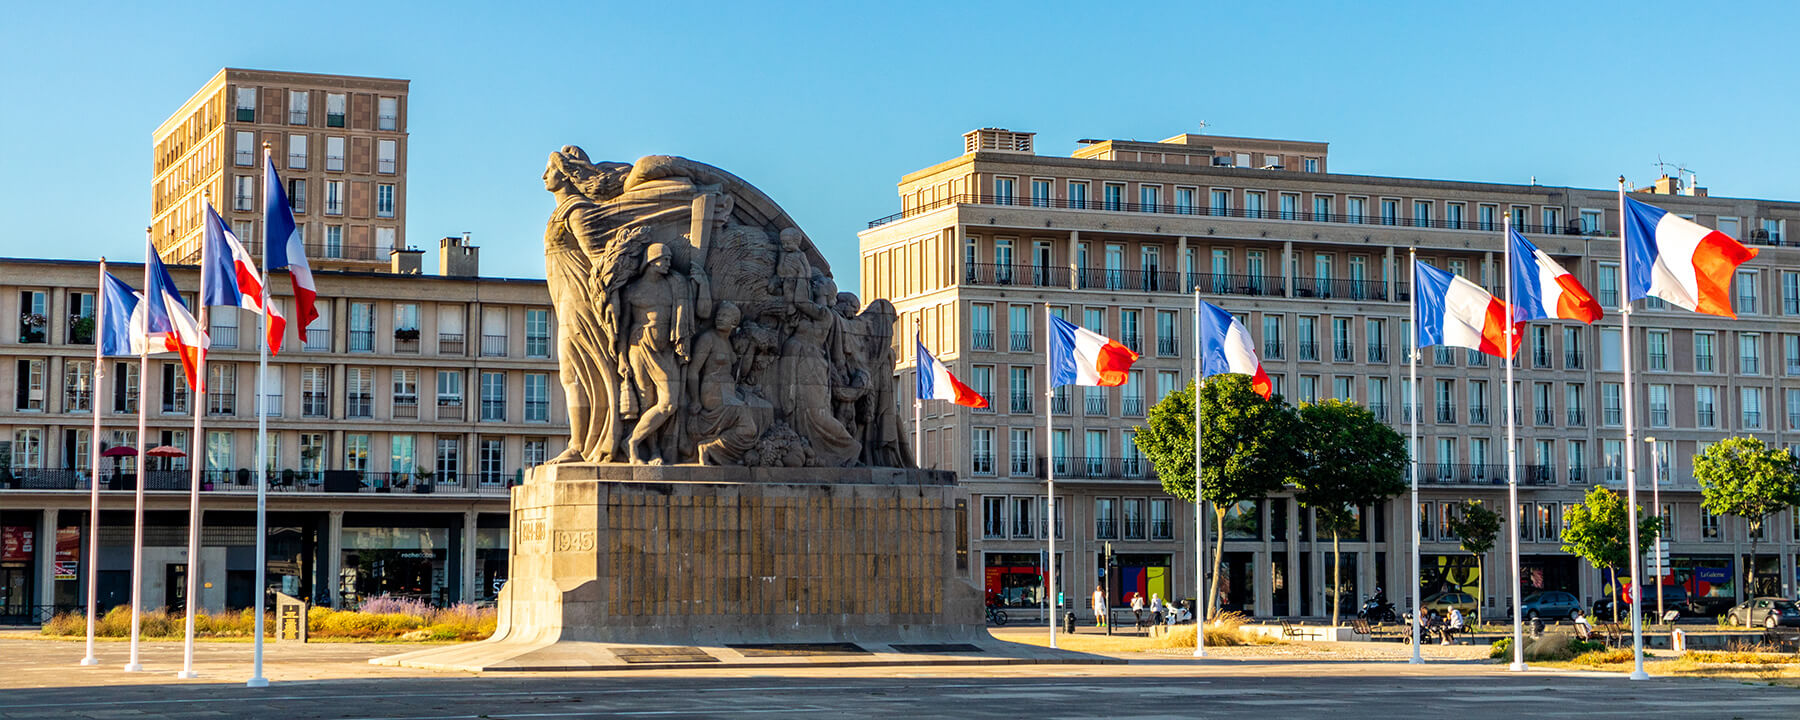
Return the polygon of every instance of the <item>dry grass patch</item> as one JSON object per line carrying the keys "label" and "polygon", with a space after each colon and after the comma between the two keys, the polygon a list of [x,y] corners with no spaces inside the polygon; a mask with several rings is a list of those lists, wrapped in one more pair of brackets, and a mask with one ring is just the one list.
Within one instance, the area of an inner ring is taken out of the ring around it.
{"label": "dry grass patch", "polygon": [[[374,598],[358,611],[313,607],[308,612],[309,638],[317,640],[376,641],[470,641],[484,639],[495,631],[497,620],[496,610],[463,604],[440,609],[412,601],[396,601]],[[195,615],[195,637],[212,639],[253,638],[255,611],[247,610],[214,615],[201,612]],[[158,609],[140,614],[140,637],[148,639],[179,639],[185,637],[185,616]],[[54,637],[86,636],[86,615],[72,612],[55,615],[40,628],[40,635]],[[121,638],[130,636],[131,613],[129,606],[119,606],[109,611],[96,622],[96,637]],[[265,617],[265,638],[274,636],[275,624],[272,613]]]}
{"label": "dry grass patch", "polygon": [[[1204,629],[1206,645],[1213,647],[1280,644],[1284,641],[1280,638],[1247,631],[1241,627],[1249,620],[1245,615],[1235,612],[1225,612],[1208,620]],[[1191,626],[1176,626],[1168,632],[1156,638],[1153,647],[1159,649],[1195,648],[1196,636]]]}

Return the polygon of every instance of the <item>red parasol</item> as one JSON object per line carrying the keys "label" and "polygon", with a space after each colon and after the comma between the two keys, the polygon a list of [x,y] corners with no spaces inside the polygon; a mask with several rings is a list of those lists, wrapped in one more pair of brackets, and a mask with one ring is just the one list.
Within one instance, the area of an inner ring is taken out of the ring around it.
{"label": "red parasol", "polygon": [[162,457],[167,458],[184,457],[188,456],[186,452],[173,446],[161,445],[152,448],[146,451],[145,455],[149,457]]}
{"label": "red parasol", "polygon": [[115,446],[105,450],[100,454],[104,457],[129,457],[136,456],[137,452],[135,448],[128,446]]}

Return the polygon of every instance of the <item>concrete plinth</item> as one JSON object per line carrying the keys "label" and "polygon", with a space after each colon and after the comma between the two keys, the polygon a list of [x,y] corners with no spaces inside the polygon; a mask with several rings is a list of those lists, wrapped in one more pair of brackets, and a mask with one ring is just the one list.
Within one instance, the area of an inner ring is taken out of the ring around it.
{"label": "concrete plinth", "polygon": [[576,670],[735,665],[830,665],[938,662],[1052,662],[1089,657],[997,642],[986,631],[980,590],[967,580],[967,497],[950,473],[899,469],[749,468],[562,464],[534,469],[512,495],[510,577],[499,598],[499,628],[489,641],[373,660],[381,664],[460,670]]}

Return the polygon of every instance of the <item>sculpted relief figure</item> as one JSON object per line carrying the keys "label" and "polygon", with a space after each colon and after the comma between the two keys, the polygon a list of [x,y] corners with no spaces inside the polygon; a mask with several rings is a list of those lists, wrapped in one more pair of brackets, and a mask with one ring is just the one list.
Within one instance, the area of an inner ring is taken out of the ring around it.
{"label": "sculpted relief figure", "polygon": [[568,448],[551,462],[813,466],[908,466],[893,376],[893,306],[880,299],[863,308],[853,293],[838,293],[824,259],[781,207],[752,185],[716,167],[673,156],[648,156],[633,163],[594,163],[580,148],[568,146],[551,155],[543,183],[558,201],[545,234],[546,277],[557,320],[559,369],[571,426]]}

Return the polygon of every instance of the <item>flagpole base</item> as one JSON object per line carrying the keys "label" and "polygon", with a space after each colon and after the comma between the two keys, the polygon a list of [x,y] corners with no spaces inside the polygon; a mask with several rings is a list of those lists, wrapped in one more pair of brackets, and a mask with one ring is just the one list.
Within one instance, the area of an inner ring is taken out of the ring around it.
{"label": "flagpole base", "polygon": [[1206,658],[1209,656],[1203,648],[1197,648],[1194,653],[1192,657],[1199,658]]}
{"label": "flagpole base", "polygon": [[199,676],[197,672],[190,670],[184,670],[176,673],[176,677],[182,679],[197,679]]}
{"label": "flagpole base", "polygon": [[246,687],[253,688],[264,688],[268,687],[269,683],[267,679],[261,676],[256,676],[247,680]]}
{"label": "flagpole base", "polygon": [[1513,672],[1524,672],[1528,670],[1528,665],[1523,662],[1514,662],[1509,665],[1509,670]]}
{"label": "flagpole base", "polygon": [[90,655],[91,656],[84,657],[79,663],[80,666],[95,666],[99,664],[98,659]]}
{"label": "flagpole base", "polygon": [[1630,680],[1647,680],[1652,677],[1640,666],[1629,675]]}
{"label": "flagpole base", "polygon": [[143,669],[141,663],[133,662],[125,665],[123,669],[124,672],[141,672]]}

